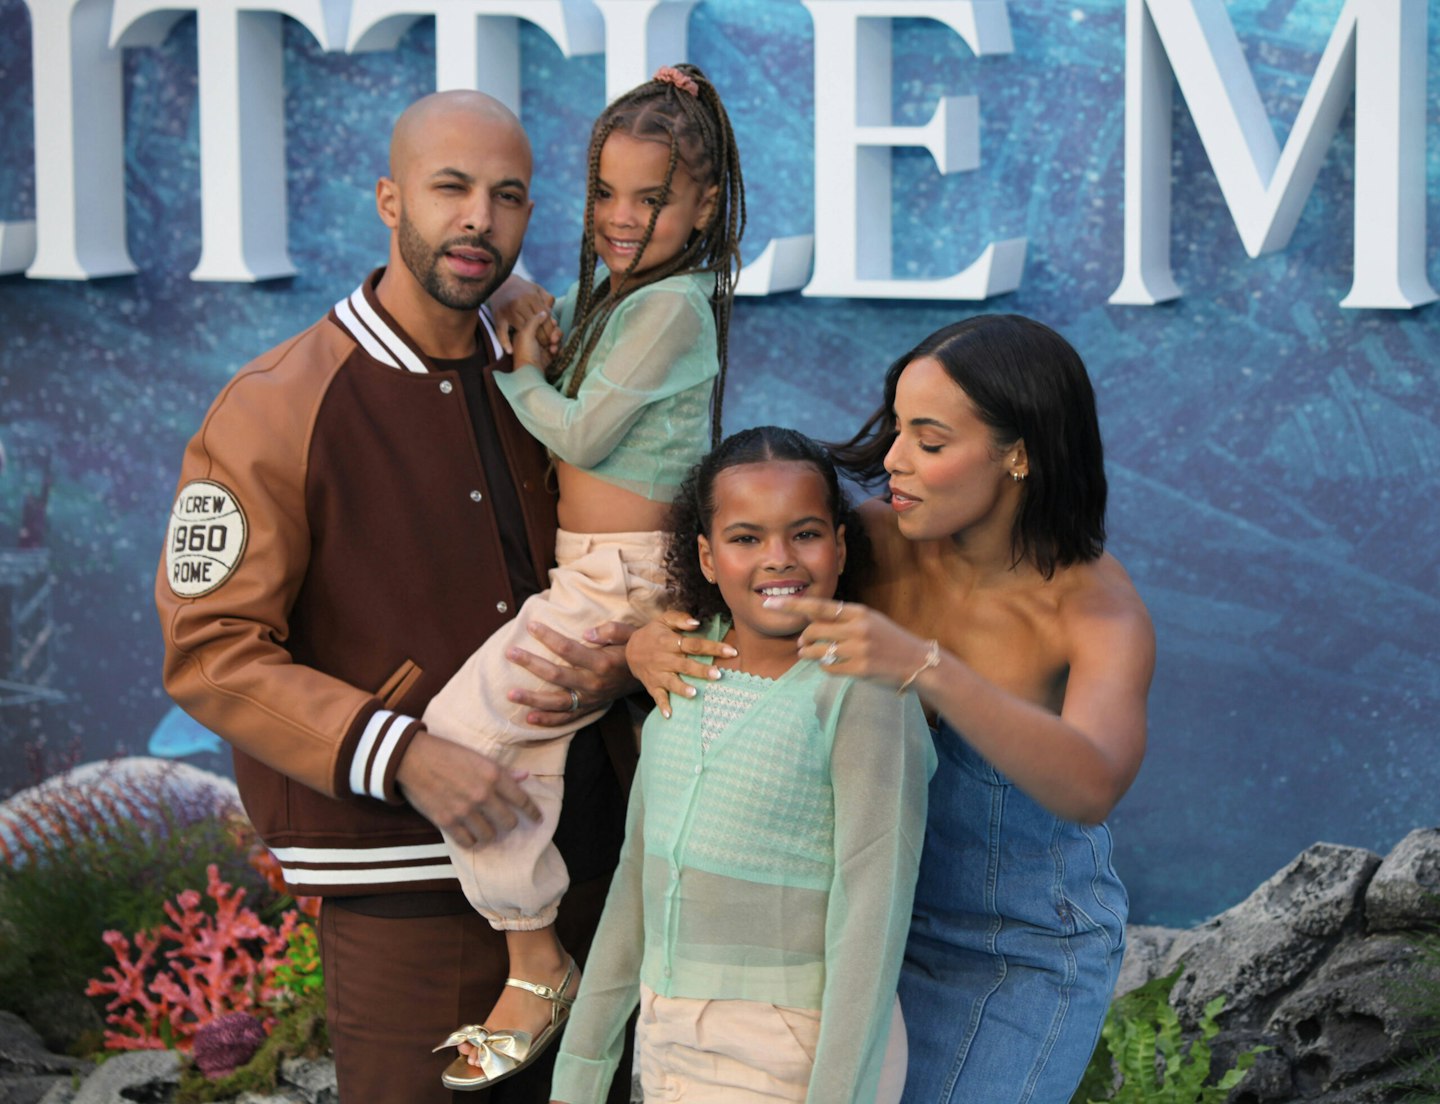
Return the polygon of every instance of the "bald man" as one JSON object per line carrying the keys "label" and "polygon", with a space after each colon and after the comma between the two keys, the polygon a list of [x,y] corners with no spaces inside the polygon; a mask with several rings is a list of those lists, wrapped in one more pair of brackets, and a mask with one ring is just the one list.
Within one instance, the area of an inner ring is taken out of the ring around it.
{"label": "bald man", "polygon": [[[545,488],[545,456],[512,415],[490,378],[505,355],[483,304],[515,264],[530,216],[531,150],[516,117],[487,95],[457,91],[426,96],[403,113],[392,134],[389,175],[376,184],[377,211],[390,232],[388,261],[309,329],[249,363],[221,392],[186,451],[155,592],[166,645],[164,684],[178,703],[230,743],[246,811],[281,864],[290,892],[324,897],[320,925],[331,1034],[343,1104],[430,1104],[453,1099],[438,1077],[453,1055],[429,1053],[459,1022],[494,1003],[505,976],[505,942],[465,902],[438,829],[484,841],[536,812],[513,778],[487,758],[429,734],[419,720],[429,700],[479,644],[541,587],[554,547],[555,503]],[[577,740],[566,774],[567,805],[555,838],[573,874],[558,924],[566,948],[587,947],[618,851],[633,740],[622,723],[612,736]],[[530,696],[536,709],[567,707],[572,687],[589,703],[611,700],[630,686],[619,627],[610,647],[584,648],[551,639],[576,666],[552,672],[559,688]],[[496,1104],[548,1100],[549,1060],[488,1090]]]}

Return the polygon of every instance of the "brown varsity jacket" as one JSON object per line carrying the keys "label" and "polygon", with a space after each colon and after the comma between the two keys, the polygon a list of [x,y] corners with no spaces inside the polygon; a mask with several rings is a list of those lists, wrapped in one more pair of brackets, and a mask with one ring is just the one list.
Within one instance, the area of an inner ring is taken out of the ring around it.
{"label": "brown varsity jacket", "polygon": [[[244,367],[220,393],[186,451],[155,592],[166,645],[164,684],[177,703],[233,745],[237,778],[247,810],[296,893],[330,895],[457,888],[438,831],[398,798],[394,776],[428,701],[489,634],[518,611],[506,571],[492,501],[458,375],[437,369],[380,306],[374,294],[378,271],[318,323]],[[543,581],[554,547],[555,502],[545,488],[543,451],[517,422],[486,370],[490,405],[521,501],[535,577]],[[492,326],[481,314],[496,359],[501,355]]]}

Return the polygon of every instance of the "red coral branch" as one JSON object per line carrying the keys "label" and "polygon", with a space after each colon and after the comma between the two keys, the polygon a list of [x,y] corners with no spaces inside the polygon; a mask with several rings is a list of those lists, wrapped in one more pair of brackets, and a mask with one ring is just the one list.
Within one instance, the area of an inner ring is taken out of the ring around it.
{"label": "red coral branch", "polygon": [[[175,1048],[190,1051],[197,1028],[219,1016],[238,1011],[253,1012],[271,1028],[274,1017],[266,1018],[267,1011],[285,992],[275,981],[275,969],[285,961],[290,935],[301,919],[296,910],[286,912],[278,929],[264,924],[253,911],[243,906],[245,892],[221,880],[216,865],[208,866],[206,894],[216,903],[214,916],[201,909],[202,895],[188,889],[163,906],[170,922],[134,937],[139,956],[132,959],[129,941],[118,932],[107,932],[103,939],[116,955],[117,966],[104,968],[102,979],[91,979],[86,994],[112,997],[107,1003],[105,1046],[114,1050]],[[174,945],[163,951],[163,963],[156,956],[162,940]]]}

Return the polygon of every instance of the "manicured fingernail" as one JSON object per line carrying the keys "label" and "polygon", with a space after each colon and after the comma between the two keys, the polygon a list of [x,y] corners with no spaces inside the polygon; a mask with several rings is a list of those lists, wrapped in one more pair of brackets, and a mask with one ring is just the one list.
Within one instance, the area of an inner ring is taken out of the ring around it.
{"label": "manicured fingernail", "polygon": [[583,635],[584,639],[588,641],[595,642],[599,640],[599,632],[594,628],[585,630]]}
{"label": "manicured fingernail", "polygon": [[512,690],[507,693],[508,700],[515,702],[521,702],[521,692],[517,690]]}
{"label": "manicured fingernail", "polygon": [[707,676],[711,681],[721,679],[722,673],[720,669],[711,667],[707,671]]}
{"label": "manicured fingernail", "polygon": [[728,658],[733,658],[738,656],[738,650],[733,647],[725,644],[722,648],[722,655]]}
{"label": "manicured fingernail", "polygon": [[668,720],[671,716],[671,710],[667,707],[661,707],[660,711],[663,717]]}
{"label": "manicured fingernail", "polygon": [[697,692],[696,688],[692,686],[686,686],[684,690],[684,695],[688,698],[692,698],[696,696]]}
{"label": "manicured fingernail", "polygon": [[507,653],[507,657],[511,660],[519,660],[523,654],[522,650],[515,648],[510,648]]}
{"label": "manicured fingernail", "polygon": [[684,623],[686,627],[695,628],[699,628],[699,622],[692,617],[685,619]]}
{"label": "manicured fingernail", "polygon": [[527,631],[534,635],[538,635],[537,631],[537,627],[535,623],[530,623],[526,625]]}

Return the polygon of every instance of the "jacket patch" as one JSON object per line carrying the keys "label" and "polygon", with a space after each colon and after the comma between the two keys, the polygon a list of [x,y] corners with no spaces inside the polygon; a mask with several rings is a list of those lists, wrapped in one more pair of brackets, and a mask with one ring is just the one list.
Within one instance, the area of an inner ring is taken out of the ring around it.
{"label": "jacket patch", "polygon": [[166,574],[172,592],[182,598],[193,598],[209,593],[225,582],[239,564],[244,553],[248,534],[247,519],[235,495],[225,486],[208,480],[195,480],[181,487],[171,514],[166,545]]}

